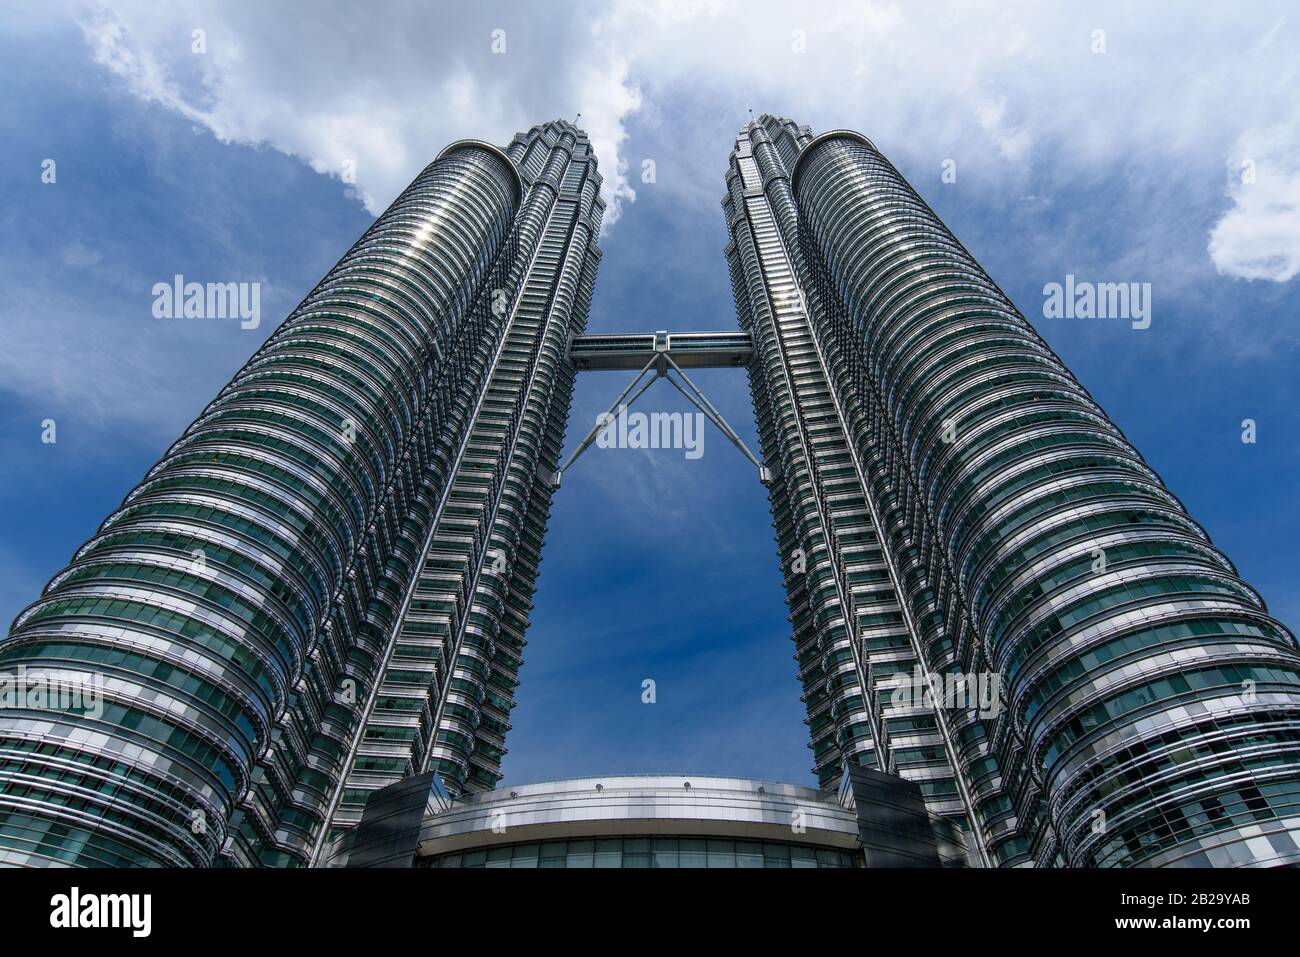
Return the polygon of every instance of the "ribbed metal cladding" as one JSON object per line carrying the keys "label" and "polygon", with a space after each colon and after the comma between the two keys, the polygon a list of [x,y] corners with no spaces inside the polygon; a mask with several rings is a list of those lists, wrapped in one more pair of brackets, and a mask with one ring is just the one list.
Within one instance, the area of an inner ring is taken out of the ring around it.
{"label": "ribbed metal cladding", "polygon": [[[1300,661],[1294,640],[1037,333],[891,164],[860,134],[834,131],[803,144],[791,171],[807,295],[813,302],[815,335],[836,355],[836,393],[859,404],[873,447],[858,442],[859,456],[877,456],[884,477],[875,496],[898,521],[898,535],[887,538],[897,563],[932,596],[919,636],[933,667],[1000,674],[1007,710],[974,737],[957,721],[961,750],[986,761],[1001,795],[979,796],[994,862],[1076,866],[1273,865],[1300,861]],[[786,121],[763,118],[776,135]]]}
{"label": "ribbed metal cladding", "polygon": [[[54,677],[90,676],[103,682],[103,716],[35,708],[0,711],[0,862],[12,864],[133,865],[306,864],[317,851],[390,660],[434,531],[456,508],[452,487],[478,449],[472,434],[496,356],[515,354],[504,344],[524,286],[514,284],[537,255],[545,215],[523,215],[542,171],[526,172],[531,144],[568,137],[571,149],[584,135],[560,122],[517,137],[511,154],[473,140],[454,144],[416,178],[249,361],[16,623],[0,649],[0,668]],[[568,396],[562,373],[529,391],[545,408],[537,422],[521,411],[513,439],[535,436],[541,460],[557,451]],[[586,194],[588,218],[580,235],[583,265],[570,280],[565,324],[585,315],[600,211],[593,186]],[[504,573],[519,591],[530,586],[536,563],[526,549],[513,546]],[[538,547],[550,492],[520,502]],[[514,479],[534,465],[520,455]],[[513,624],[521,634],[527,606]]]}
{"label": "ribbed metal cladding", "polygon": [[601,179],[586,134],[567,123],[553,121],[516,137],[506,151],[521,171],[526,193],[516,220],[517,254],[495,297],[497,329],[477,357],[477,384],[466,405],[467,432],[453,456],[450,481],[419,553],[417,574],[402,602],[383,670],[350,749],[350,767],[332,799],[331,829],[315,860],[324,864],[345,832],[358,824],[369,794],[406,776],[436,769],[450,794],[492,789],[499,776],[552,493],[545,476],[558,465],[575,373],[566,356],[568,339],[584,330],[599,257],[596,241],[604,206],[599,194]]}
{"label": "ribbed metal cladding", "polygon": [[823,786],[834,786],[846,761],[898,774],[918,784],[929,808],[983,848],[984,822],[975,816],[975,792],[964,776],[946,717],[911,701],[895,701],[892,690],[898,676],[928,669],[912,607],[902,600],[904,582],[895,556],[882,540],[881,518],[871,494],[871,475],[854,443],[854,406],[840,394],[835,352],[814,333],[819,303],[809,297],[788,168],[811,135],[806,129],[766,117],[741,131],[732,155],[724,208],[731,236],[727,251],[741,327],[754,337],[750,379],[764,456],[776,475],[770,493],[817,776]]}

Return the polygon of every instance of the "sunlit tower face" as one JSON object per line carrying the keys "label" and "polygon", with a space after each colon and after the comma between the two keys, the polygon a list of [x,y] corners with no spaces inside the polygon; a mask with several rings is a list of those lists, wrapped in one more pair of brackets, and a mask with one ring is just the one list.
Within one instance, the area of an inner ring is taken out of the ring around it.
{"label": "sunlit tower face", "polygon": [[110,865],[306,864],[320,858],[332,832],[352,825],[371,790],[434,767],[456,792],[495,784],[551,490],[537,475],[557,459],[573,376],[563,346],[584,325],[598,254],[600,178],[585,133],[554,121],[521,134],[504,150],[472,140],[453,144],[400,195],[240,371],[17,622],[0,652],[5,667],[100,681],[105,705],[99,715],[6,708],[0,716],[0,808],[7,825],[0,855],[6,862]]}

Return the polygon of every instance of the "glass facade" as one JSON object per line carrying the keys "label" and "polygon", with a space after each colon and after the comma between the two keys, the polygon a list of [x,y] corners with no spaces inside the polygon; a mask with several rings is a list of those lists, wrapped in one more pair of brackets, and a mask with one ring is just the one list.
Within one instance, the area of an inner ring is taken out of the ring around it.
{"label": "glass facade", "polygon": [[861,866],[861,856],[842,850],[798,844],[735,840],[722,838],[671,838],[646,836],[564,840],[498,846],[419,859],[416,866],[439,868],[817,868],[849,868]]}

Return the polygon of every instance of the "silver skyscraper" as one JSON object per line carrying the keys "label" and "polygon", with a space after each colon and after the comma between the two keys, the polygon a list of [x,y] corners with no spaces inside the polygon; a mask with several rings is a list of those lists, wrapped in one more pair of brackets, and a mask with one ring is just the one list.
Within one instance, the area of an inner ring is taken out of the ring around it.
{"label": "silver skyscraper", "polygon": [[787,120],[766,116],[740,131],[727,176],[728,254],[741,326],[753,335],[752,389],[765,457],[777,475],[771,495],[818,774],[829,785],[843,759],[903,776],[919,785],[932,811],[955,821],[984,863],[1090,866],[1273,865],[1300,861],[1300,661],[1294,640],[1054,353],[895,168],[860,134],[838,130],[818,136]]}
{"label": "silver skyscraper", "polygon": [[0,651],[0,666],[59,684],[94,683],[103,707],[62,711],[38,703],[0,711],[0,862],[23,864],[129,865],[306,864],[323,854],[332,831],[354,824],[370,791],[412,774],[436,769],[453,792],[489,788],[496,782],[551,493],[546,470],[556,466],[573,379],[565,344],[584,325],[599,255],[600,179],[585,133],[555,121],[518,135],[505,151],[472,140],[454,144],[416,178],[228,384],[35,602],[21,613]]}

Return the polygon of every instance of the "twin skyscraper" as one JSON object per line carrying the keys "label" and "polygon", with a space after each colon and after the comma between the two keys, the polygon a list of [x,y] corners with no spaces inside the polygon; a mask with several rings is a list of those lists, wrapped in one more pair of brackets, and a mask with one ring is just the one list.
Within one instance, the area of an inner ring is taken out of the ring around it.
{"label": "twin skyscraper", "polygon": [[[0,648],[0,670],[50,694],[21,694],[0,711],[0,864],[105,866],[322,866],[338,856],[375,793],[434,772],[453,807],[500,800],[500,772],[575,376],[608,356],[664,374],[711,360],[748,370],[819,787],[829,796],[854,768],[911,796],[973,866],[1263,866],[1300,863],[1300,658],[1295,641],[1043,340],[910,185],[865,137],[763,115],[738,133],[722,201],[740,332],[719,336],[583,336],[600,257],[601,179],[586,134],[562,120],[535,127],[502,149],[476,141],[455,142],[419,175],[287,318],[16,621]],[[621,854],[637,857],[640,835],[663,830],[624,822]],[[95,707],[67,703],[54,690],[90,688]]]}

